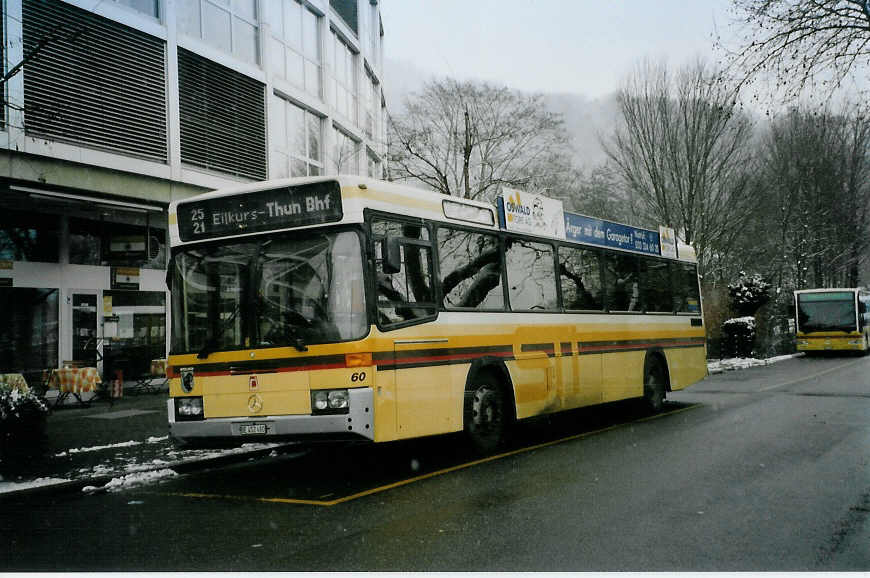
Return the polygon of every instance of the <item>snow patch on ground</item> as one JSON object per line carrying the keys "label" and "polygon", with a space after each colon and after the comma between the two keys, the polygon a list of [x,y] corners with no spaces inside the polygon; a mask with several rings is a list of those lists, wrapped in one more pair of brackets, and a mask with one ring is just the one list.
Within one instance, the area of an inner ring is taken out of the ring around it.
{"label": "snow patch on ground", "polygon": [[708,362],[708,371],[710,375],[735,370],[770,365],[777,362],[793,358],[801,354],[791,354],[764,359],[746,358],[732,358]]}
{"label": "snow patch on ground", "polygon": [[72,480],[59,478],[40,478],[23,482],[14,482],[4,481],[0,477],[0,493],[5,493],[51,485],[53,485],[70,482]]}
{"label": "snow patch on ground", "polygon": [[72,448],[54,455],[56,457],[65,457],[70,454],[100,451],[107,449],[129,447],[140,445],[144,442],[130,440],[130,441],[113,444],[98,446],[94,446],[82,448]]}
{"label": "snow patch on ground", "polygon": [[110,491],[118,491],[152,483],[169,478],[177,476],[176,472],[165,467],[164,469],[152,470],[129,474],[118,478],[114,478],[100,488],[93,486],[85,486],[82,491],[88,493],[102,489]]}

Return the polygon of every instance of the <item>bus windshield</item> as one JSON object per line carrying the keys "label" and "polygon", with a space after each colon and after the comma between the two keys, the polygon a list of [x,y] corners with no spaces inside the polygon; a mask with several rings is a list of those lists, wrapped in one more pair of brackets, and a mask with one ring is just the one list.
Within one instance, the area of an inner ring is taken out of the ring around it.
{"label": "bus windshield", "polygon": [[172,269],[172,353],[198,353],[202,359],[215,351],[249,348],[291,346],[303,352],[309,345],[362,338],[368,330],[365,308],[361,238],[356,232],[346,230],[334,232],[311,231],[272,235],[225,244],[183,248],[174,255]]}
{"label": "bus windshield", "polygon": [[855,294],[848,292],[833,292],[831,293],[807,293],[798,295],[798,318],[799,330],[803,332],[826,331],[843,331],[850,332],[856,330]]}

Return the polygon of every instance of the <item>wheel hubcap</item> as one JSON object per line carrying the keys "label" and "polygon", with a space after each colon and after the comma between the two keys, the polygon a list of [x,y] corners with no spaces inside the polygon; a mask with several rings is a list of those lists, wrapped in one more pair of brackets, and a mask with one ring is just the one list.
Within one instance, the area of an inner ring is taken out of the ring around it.
{"label": "wheel hubcap", "polygon": [[491,389],[484,387],[476,391],[473,398],[472,409],[472,417],[475,430],[481,432],[491,431],[499,419],[498,410],[493,401],[494,393]]}

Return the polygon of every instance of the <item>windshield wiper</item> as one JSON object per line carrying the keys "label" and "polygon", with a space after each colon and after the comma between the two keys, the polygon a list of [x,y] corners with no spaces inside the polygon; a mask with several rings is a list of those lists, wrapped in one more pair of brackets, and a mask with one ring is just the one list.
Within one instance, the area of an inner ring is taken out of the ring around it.
{"label": "windshield wiper", "polygon": [[286,324],[286,332],[291,341],[291,345],[299,351],[302,352],[307,352],[308,348],[301,336],[300,336],[296,326],[291,324]]}

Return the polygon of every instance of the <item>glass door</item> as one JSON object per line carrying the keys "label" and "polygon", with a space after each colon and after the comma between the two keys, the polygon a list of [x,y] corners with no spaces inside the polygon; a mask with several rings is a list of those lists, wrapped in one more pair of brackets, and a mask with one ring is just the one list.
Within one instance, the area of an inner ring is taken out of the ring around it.
{"label": "glass door", "polygon": [[98,311],[97,302],[98,296],[96,292],[83,293],[74,291],[71,296],[72,308],[72,355],[71,360],[88,366],[96,367],[99,357],[97,351],[97,317]]}

